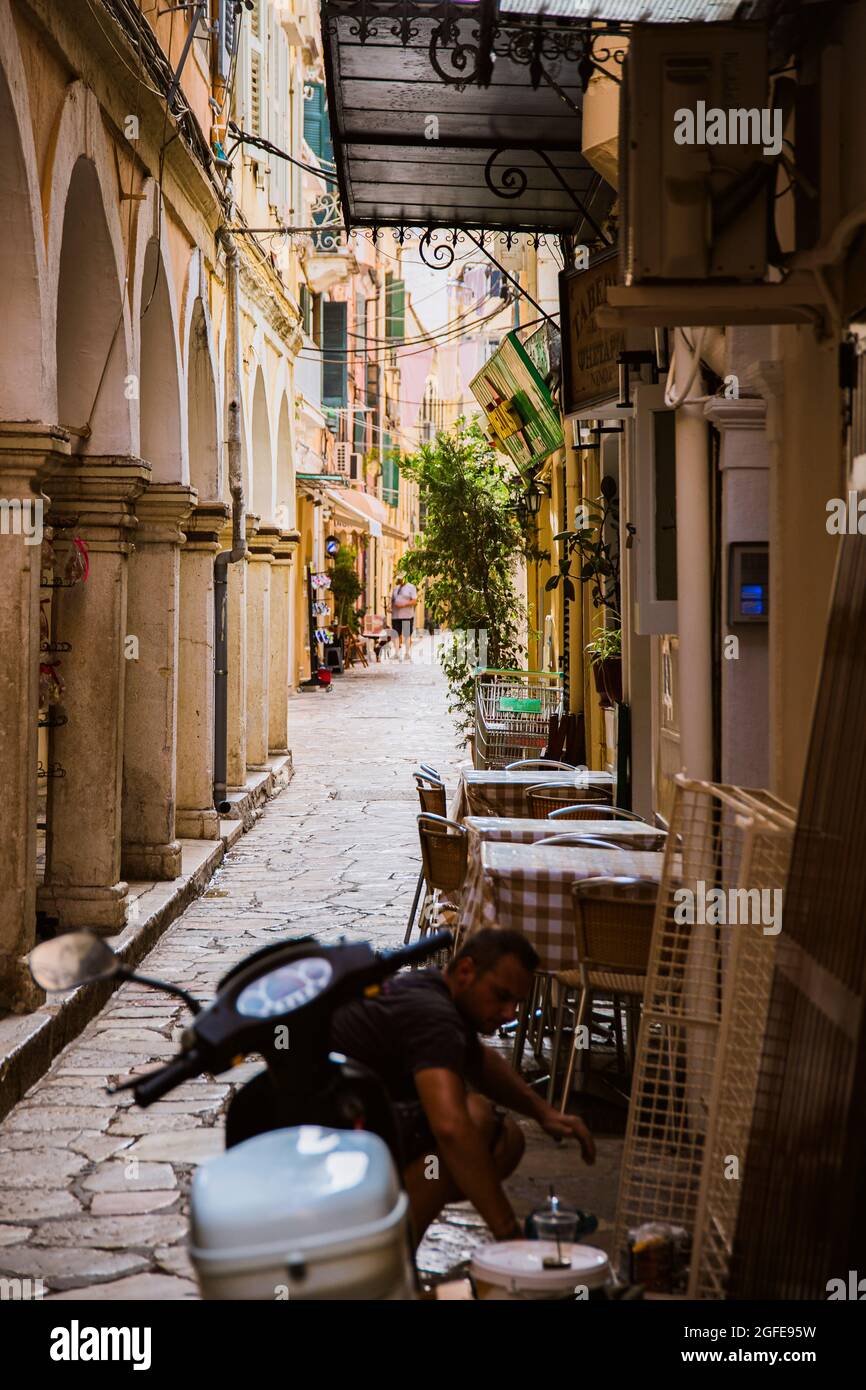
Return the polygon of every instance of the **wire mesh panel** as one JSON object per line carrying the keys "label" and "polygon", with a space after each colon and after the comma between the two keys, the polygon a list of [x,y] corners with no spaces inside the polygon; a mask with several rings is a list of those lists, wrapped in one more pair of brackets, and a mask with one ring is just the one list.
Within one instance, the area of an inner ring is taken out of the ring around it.
{"label": "wire mesh panel", "polygon": [[[746,1068],[741,1085],[754,1087],[758,1052],[762,1041],[774,944],[781,918],[782,865],[794,826],[790,810],[765,793],[678,778],[656,913],[630,1105],[615,1231],[616,1249],[624,1250],[629,1228],[649,1222],[663,1222],[684,1228],[704,1258],[711,1258],[697,1229],[698,1217],[716,1222],[722,1247],[729,1249],[729,1210],[717,1204],[714,1164],[717,1152],[744,1155],[746,1142],[726,1129],[735,1107],[729,1095],[737,1068]],[[747,1010],[732,1011],[732,1000],[749,971],[754,951],[762,959]],[[714,1243],[712,1249],[719,1278],[723,1277],[727,1258]],[[747,1012],[749,1028],[745,1036],[738,1028]],[[724,1194],[727,1202],[736,1201],[736,1191]],[[753,947],[741,953],[741,938]]]}
{"label": "wire mesh panel", "polygon": [[551,716],[561,716],[564,706],[563,679],[561,673],[484,670],[477,673],[475,679],[475,767],[487,769],[500,769],[524,756],[536,754],[546,747]]}

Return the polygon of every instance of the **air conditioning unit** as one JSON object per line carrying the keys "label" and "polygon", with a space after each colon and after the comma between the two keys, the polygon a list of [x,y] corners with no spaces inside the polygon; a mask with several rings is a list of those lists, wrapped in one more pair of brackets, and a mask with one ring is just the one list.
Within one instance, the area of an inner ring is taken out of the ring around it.
{"label": "air conditioning unit", "polygon": [[335,468],[337,473],[346,476],[350,476],[351,446],[348,442],[338,442],[335,446]]}
{"label": "air conditioning unit", "polygon": [[781,142],[782,113],[769,110],[766,32],[761,27],[717,24],[670,24],[634,29],[625,63],[621,92],[620,125],[623,281],[627,286],[648,280],[721,279],[761,281],[766,274],[768,202],[772,172],[770,161]]}

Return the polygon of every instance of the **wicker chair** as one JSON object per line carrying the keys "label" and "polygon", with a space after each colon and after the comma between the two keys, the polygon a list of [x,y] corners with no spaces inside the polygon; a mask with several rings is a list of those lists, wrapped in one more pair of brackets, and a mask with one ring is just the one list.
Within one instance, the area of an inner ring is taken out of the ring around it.
{"label": "wicker chair", "polygon": [[[422,764],[422,771],[413,773],[420,801],[422,813],[430,813],[445,817],[447,813],[446,793],[444,783],[434,769]],[[425,884],[425,877],[423,867],[419,875],[404,938],[404,944],[408,943],[415,923],[418,906]]]}
{"label": "wicker chair", "polygon": [[[427,812],[417,816],[426,894],[419,919],[419,932],[422,937],[437,926],[455,927],[460,898],[466,876],[468,860],[468,832],[465,827],[441,815]],[[455,950],[457,944],[455,932]]]}
{"label": "wicker chair", "polygon": [[[615,1030],[620,1065],[624,1065],[620,1016],[620,1001],[623,996],[640,1001],[643,997],[659,885],[656,881],[632,877],[615,876],[581,880],[574,884],[577,969],[558,971],[555,977],[560,988],[547,1100],[552,1101],[562,1036],[566,995],[571,990],[580,991],[570,1055],[559,1106],[561,1112],[565,1111],[572,1083],[582,1026],[591,997],[600,993],[613,998]],[[633,1034],[629,1030],[629,1051],[633,1055]]]}
{"label": "wicker chair", "polygon": [[547,836],[534,842],[535,846],[545,846],[558,845],[621,850],[626,847],[623,843],[605,839],[575,831]]}
{"label": "wicker chair", "polygon": [[548,812],[547,818],[552,820],[585,819],[600,819],[623,820],[642,822],[643,818],[636,814],[614,806],[608,803],[596,804],[587,806],[585,801],[571,805],[561,806]]}
{"label": "wicker chair", "polygon": [[579,809],[586,807],[611,806],[610,793],[598,787],[575,788],[574,784],[543,783],[527,788],[526,795],[530,818],[546,819],[552,811],[559,809],[575,809],[575,802],[579,803]]}

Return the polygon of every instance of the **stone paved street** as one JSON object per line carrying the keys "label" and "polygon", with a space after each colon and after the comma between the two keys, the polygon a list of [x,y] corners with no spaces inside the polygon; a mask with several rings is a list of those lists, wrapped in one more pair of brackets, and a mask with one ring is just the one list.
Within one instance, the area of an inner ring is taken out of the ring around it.
{"label": "stone paved street", "polygon": [[[423,760],[440,769],[453,788],[460,758],[440,672],[429,666],[384,662],[335,680],[332,691],[297,695],[290,706],[295,777],[287,790],[267,805],[258,824],[229,853],[204,894],[171,927],[140,969],[181,985],[205,999],[231,963],[283,934],[310,931],[327,941],[346,933],[389,945],[401,943],[419,867],[412,768]],[[109,1097],[104,1084],[172,1056],[186,1015],[182,1003],[138,985],[126,984],[10,1114],[0,1129],[0,1274],[43,1280],[49,1298],[180,1299],[198,1296],[185,1251],[187,1196],[193,1166],[222,1149],[222,1119],[231,1087],[203,1080],[187,1084],[144,1112],[126,1096]],[[576,1158],[535,1131],[513,1194],[520,1211],[530,1208],[554,1178],[565,1196],[610,1218],[619,1142],[605,1141],[589,1186]],[[421,1266],[435,1272],[450,1267],[482,1233],[477,1217],[466,1207],[432,1230],[422,1250]],[[252,1063],[232,1072],[232,1082],[243,1080],[259,1066]]]}

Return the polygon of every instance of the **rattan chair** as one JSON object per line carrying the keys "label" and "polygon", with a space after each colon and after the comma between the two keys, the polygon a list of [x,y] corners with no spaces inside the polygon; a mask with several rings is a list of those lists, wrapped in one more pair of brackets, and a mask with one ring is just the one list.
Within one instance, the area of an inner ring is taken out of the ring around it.
{"label": "rattan chair", "polygon": [[[417,816],[423,866],[422,870],[426,891],[419,919],[419,933],[422,937],[439,926],[455,927],[468,861],[468,832],[465,827],[440,815],[427,812]],[[455,932],[455,950],[457,946],[457,933]]]}
{"label": "rattan chair", "polygon": [[548,812],[547,819],[613,819],[635,821],[641,821],[644,819],[635,813],[621,809],[608,803],[588,807],[584,802],[562,806]]}
{"label": "rattan chair", "polygon": [[[655,910],[659,887],[657,881],[632,877],[612,876],[580,880],[574,886],[577,968],[556,973],[559,993],[548,1096],[552,1102],[562,1037],[566,999],[569,990],[580,991],[570,1054],[559,1105],[560,1112],[565,1111],[580,1047],[580,1033],[591,997],[598,993],[613,999],[615,1032],[620,1065],[624,1066],[620,1012],[622,997],[637,1001],[643,1000]],[[629,1051],[633,1056],[634,1038],[629,1029]]]}
{"label": "rattan chair", "polygon": [[504,771],[531,770],[537,769],[542,770],[547,769],[569,771],[574,770],[572,765],[565,762],[543,758],[523,759],[507,764]]}
{"label": "rattan chair", "polygon": [[[419,797],[422,812],[445,816],[447,812],[446,793],[444,783],[436,771],[426,765],[421,765],[421,771],[413,773]],[[419,903],[425,886],[425,876],[423,866],[419,875],[404,937],[404,944],[409,942],[415,921]]]}
{"label": "rattan chair", "polygon": [[546,819],[552,811],[559,809],[575,809],[575,803],[579,803],[579,809],[585,807],[611,806],[610,793],[603,788],[588,785],[583,788],[576,788],[574,784],[543,783],[528,788],[526,792],[529,814],[531,818]]}

